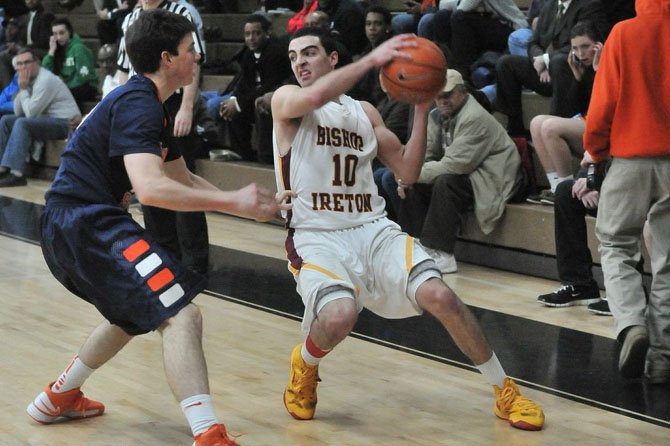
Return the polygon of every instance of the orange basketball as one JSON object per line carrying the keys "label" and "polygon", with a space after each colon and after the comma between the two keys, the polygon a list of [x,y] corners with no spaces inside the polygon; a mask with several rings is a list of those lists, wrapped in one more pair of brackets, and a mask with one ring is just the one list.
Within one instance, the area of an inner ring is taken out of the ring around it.
{"label": "orange basketball", "polygon": [[429,40],[421,37],[414,37],[419,45],[415,47],[407,47],[402,49],[403,53],[408,53],[412,56],[412,60],[400,59],[395,59],[382,68],[380,74],[382,88],[390,94],[394,99],[405,103],[414,104],[427,101],[435,97],[445,85],[447,65],[443,52],[436,44]]}

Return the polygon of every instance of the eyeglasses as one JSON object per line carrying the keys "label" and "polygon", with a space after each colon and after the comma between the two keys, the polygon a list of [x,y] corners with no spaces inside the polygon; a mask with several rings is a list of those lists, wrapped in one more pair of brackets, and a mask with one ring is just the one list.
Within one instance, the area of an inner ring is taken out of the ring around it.
{"label": "eyeglasses", "polygon": [[36,60],[32,59],[31,60],[23,61],[16,61],[16,65],[17,67],[21,67],[26,66],[34,62]]}

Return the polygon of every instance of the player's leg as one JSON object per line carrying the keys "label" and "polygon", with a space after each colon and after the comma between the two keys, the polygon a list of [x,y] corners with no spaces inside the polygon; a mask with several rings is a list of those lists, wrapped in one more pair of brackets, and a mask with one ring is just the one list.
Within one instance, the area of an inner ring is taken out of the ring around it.
{"label": "player's leg", "polygon": [[62,418],[67,419],[74,419],[98,416],[104,414],[104,405],[99,402],[84,397],[80,388],[91,374],[110,359],[128,343],[133,338],[117,326],[112,325],[104,320],[89,336],[81,348],[79,352],[56,380],[48,384],[45,390],[36,397],[34,401],[29,404],[27,411],[32,418],[41,423],[48,424]]}
{"label": "player's leg", "polygon": [[358,309],[351,290],[340,287],[325,288],[315,300],[317,305],[306,307],[306,315],[313,314],[308,334],[304,342],[295,346],[291,355],[289,380],[284,393],[284,404],[291,416],[299,420],[308,420],[314,417],[317,401],[317,395],[316,390],[319,379],[318,372],[319,363],[333,348],[348,336],[356,322],[358,314]]}
{"label": "player's leg", "polygon": [[225,427],[216,417],[209,387],[207,367],[202,345],[202,338],[203,326],[201,312],[195,304],[189,304],[171,318],[165,321],[158,329],[162,337],[164,367],[169,386],[180,405],[189,423],[195,439],[195,445],[232,445],[237,444],[228,437]]}
{"label": "player's leg", "polygon": [[544,423],[544,415],[542,410],[537,404],[521,395],[515,383],[507,377],[498,359],[492,350],[473,314],[454,292],[440,279],[433,278],[424,282],[418,287],[415,295],[417,304],[437,318],[447,330],[459,348],[466,354],[494,388],[496,399],[494,410],[498,417],[508,420],[512,426],[526,430],[540,430]]}
{"label": "player's leg", "polygon": [[[359,263],[355,246],[349,239],[350,231],[325,234],[321,232],[301,231],[293,235],[294,254],[301,259],[300,269],[296,271],[297,291],[301,295],[305,308],[302,324],[302,329],[306,336],[305,341],[295,346],[291,354],[289,379],[283,398],[288,412],[295,418],[301,420],[313,419],[317,401],[316,388],[319,380],[318,369],[320,360],[350,333],[357,319],[359,309],[354,292],[357,287],[351,280],[349,269]],[[350,250],[343,247],[354,246]]]}

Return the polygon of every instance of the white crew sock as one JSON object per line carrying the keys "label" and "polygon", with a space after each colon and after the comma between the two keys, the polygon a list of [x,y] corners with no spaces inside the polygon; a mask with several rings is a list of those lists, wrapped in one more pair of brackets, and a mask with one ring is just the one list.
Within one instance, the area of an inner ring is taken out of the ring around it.
{"label": "white crew sock", "polygon": [[491,385],[496,385],[500,388],[503,388],[504,382],[506,375],[494,351],[491,357],[487,362],[475,366],[484,376]]}
{"label": "white crew sock", "polygon": [[208,430],[211,426],[219,423],[214,412],[211,396],[207,394],[199,394],[187,398],[180,402],[181,408],[190,426],[194,437]]}
{"label": "white crew sock", "polygon": [[52,386],[51,390],[56,393],[62,393],[82,386],[88,377],[93,373],[95,369],[90,368],[81,361],[78,356],[75,356],[71,362]]}

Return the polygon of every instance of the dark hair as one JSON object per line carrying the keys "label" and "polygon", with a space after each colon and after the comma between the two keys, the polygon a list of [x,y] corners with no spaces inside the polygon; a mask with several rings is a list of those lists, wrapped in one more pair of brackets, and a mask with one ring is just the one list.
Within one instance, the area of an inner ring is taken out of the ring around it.
{"label": "dark hair", "polygon": [[251,14],[246,18],[245,23],[245,24],[250,23],[260,23],[263,30],[264,31],[266,32],[270,30],[272,24],[270,20],[265,16],[261,14]]}
{"label": "dark hair", "polygon": [[325,50],[326,54],[330,54],[334,51],[337,51],[337,47],[335,39],[332,34],[331,31],[320,27],[304,27],[292,33],[290,41],[300,37],[309,36],[315,36],[319,38],[321,44]]}
{"label": "dark hair", "polygon": [[373,5],[368,8],[365,12],[365,16],[366,18],[369,13],[376,13],[382,15],[386,24],[386,25],[390,25],[392,20],[392,16],[390,11],[387,8],[380,5]]}
{"label": "dark hair", "polygon": [[178,47],[183,38],[190,33],[195,32],[195,27],[191,21],[183,16],[160,8],[142,12],[125,33],[125,40],[126,50],[131,63],[137,73],[152,73],[159,70],[162,52],[166,51],[173,55],[178,54]]}
{"label": "dark hair", "polygon": [[33,59],[33,60],[37,60],[37,57],[34,46],[27,45],[29,46],[23,46],[19,48],[18,49],[15,55],[16,56],[26,53],[30,53]]}
{"label": "dark hair", "polygon": [[73,26],[72,25],[68,18],[62,17],[61,18],[57,18],[52,21],[51,24],[52,29],[54,26],[61,25],[65,25],[68,31],[70,32],[71,36],[74,34]]}
{"label": "dark hair", "polygon": [[[60,76],[65,62],[66,54],[66,46],[57,45],[53,59],[53,73]],[[51,23],[52,28],[59,25],[65,25],[66,28],[70,35],[70,39],[72,39],[74,32],[73,27],[71,23],[67,18],[62,17],[54,19]]]}
{"label": "dark hair", "polygon": [[579,21],[572,27],[570,37],[571,39],[580,36],[586,36],[595,42],[602,41],[602,37],[600,32],[592,21]]}

